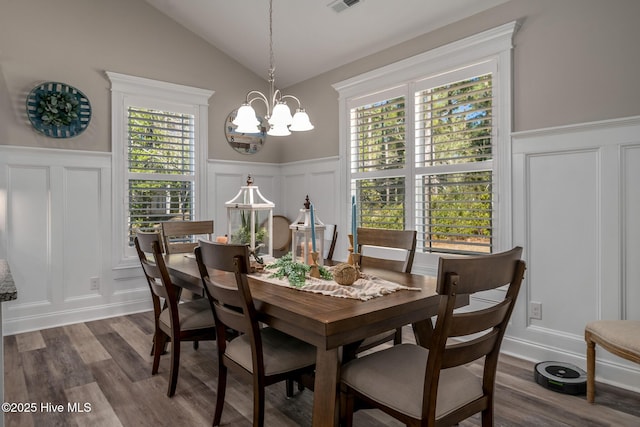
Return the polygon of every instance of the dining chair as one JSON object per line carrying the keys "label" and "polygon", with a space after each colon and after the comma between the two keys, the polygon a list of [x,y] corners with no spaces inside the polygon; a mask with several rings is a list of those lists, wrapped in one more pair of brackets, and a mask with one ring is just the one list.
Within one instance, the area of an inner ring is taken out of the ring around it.
{"label": "dining chair", "polygon": [[[137,232],[134,242],[144,273],[151,291],[154,313],[154,331],[152,376],[158,373],[160,358],[166,347],[167,342],[171,342],[171,361],[167,396],[172,397],[175,393],[178,377],[180,357],[180,345],[182,341],[200,341],[216,339],[216,332],[214,320],[208,300],[203,298],[179,304],[179,287],[173,284],[167,270],[160,247],[161,241],[160,234],[156,232]],[[152,260],[147,257],[147,253],[152,254]]]}
{"label": "dining chair", "polygon": [[[353,360],[345,364],[341,370],[341,416],[345,426],[352,426],[354,405],[360,401],[380,409],[408,426],[447,426],[454,425],[480,411],[484,427],[493,426],[494,389],[500,346],[524,276],[525,264],[521,259],[522,248],[516,247],[509,251],[496,254],[459,258],[440,258],[436,290],[440,298],[435,326],[431,327],[428,348],[407,343],[391,347]],[[504,299],[488,307],[454,314],[457,297],[498,288],[506,287]],[[465,365],[475,361],[484,365],[481,373],[477,374]]]}
{"label": "dining chair", "polygon": [[324,242],[324,246],[326,253],[324,256],[324,260],[333,260],[333,257],[337,241],[338,232],[337,231],[337,224],[325,224],[325,229],[324,236],[325,240]]}
{"label": "dining chair", "polygon": [[[417,234],[416,230],[397,230],[366,228],[357,228],[357,235],[358,251],[360,255],[360,267],[365,271],[368,266],[400,272],[411,273],[415,254]],[[348,345],[345,350],[347,359],[353,358],[356,354],[361,353],[382,344],[393,340],[393,345],[402,344],[402,327],[397,329],[384,332],[365,339],[355,348]]]}
{"label": "dining chair", "polygon": [[636,363],[640,363],[640,321],[636,320],[596,320],[588,323],[585,328],[585,340],[587,344],[587,401],[594,404],[595,396],[595,366],[596,356],[595,348],[597,344],[613,354],[622,358]]}
{"label": "dining chair", "polygon": [[197,244],[198,236],[206,236],[210,241],[214,231],[214,224],[213,220],[204,220],[200,221],[170,221],[160,222],[166,254],[183,253],[192,253]]}
{"label": "dining chair", "polygon": [[[248,283],[247,274],[249,270],[249,252],[247,245],[220,244],[213,242],[200,241],[200,245],[194,250],[205,290],[211,304],[217,327],[218,375],[217,397],[213,425],[220,425],[224,403],[228,368],[253,382],[253,426],[260,426],[264,425],[265,387],[289,379],[303,382],[303,375],[312,375],[315,366],[316,348],[309,344],[271,327],[261,327]],[[232,273],[235,279],[233,287],[220,282],[220,271]],[[239,335],[230,335],[229,331],[237,331]],[[211,275],[210,270],[219,270]]]}

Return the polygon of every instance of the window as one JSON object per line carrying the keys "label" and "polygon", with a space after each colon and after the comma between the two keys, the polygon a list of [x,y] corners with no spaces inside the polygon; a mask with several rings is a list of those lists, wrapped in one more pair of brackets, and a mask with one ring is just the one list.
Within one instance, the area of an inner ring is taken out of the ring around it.
{"label": "window", "polygon": [[493,228],[492,223],[494,194],[493,189],[493,144],[495,132],[493,117],[493,107],[494,99],[492,94],[493,74],[473,75],[477,67],[469,67],[471,77],[415,92],[415,197],[415,225],[418,232],[419,246],[425,251],[463,253],[490,253],[493,246]]}
{"label": "window", "polygon": [[112,124],[114,163],[114,200],[122,200],[122,203],[114,203],[114,238],[115,264],[124,264],[137,260],[133,246],[133,240],[136,230],[151,230],[160,222],[173,219],[186,220],[197,220],[206,204],[203,174],[207,155],[207,101],[213,92],[199,89],[107,72],[112,84]]}
{"label": "window", "polygon": [[186,220],[194,220],[194,194],[193,190],[195,181],[194,115],[129,106],[127,119],[128,125],[127,171],[128,187],[128,218],[127,231],[130,245],[132,245],[136,230],[149,231],[159,222],[173,219]]}
{"label": "window", "polygon": [[418,251],[427,254],[453,253],[458,254],[490,253],[507,247],[510,243],[509,188],[509,165],[511,38],[516,25],[512,23],[334,85],[340,93],[341,127],[344,131],[341,146],[347,155],[347,177],[352,192],[342,199],[346,200],[355,195],[358,205],[358,224],[363,227],[418,230]]}

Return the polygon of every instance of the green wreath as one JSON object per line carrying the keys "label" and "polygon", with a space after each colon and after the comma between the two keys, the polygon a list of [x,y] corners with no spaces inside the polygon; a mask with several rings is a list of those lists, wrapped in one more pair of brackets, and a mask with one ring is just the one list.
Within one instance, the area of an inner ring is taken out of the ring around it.
{"label": "green wreath", "polygon": [[78,119],[78,114],[80,105],[76,97],[66,92],[50,92],[40,96],[38,104],[37,111],[40,115],[40,118],[45,125],[62,126],[67,126]]}

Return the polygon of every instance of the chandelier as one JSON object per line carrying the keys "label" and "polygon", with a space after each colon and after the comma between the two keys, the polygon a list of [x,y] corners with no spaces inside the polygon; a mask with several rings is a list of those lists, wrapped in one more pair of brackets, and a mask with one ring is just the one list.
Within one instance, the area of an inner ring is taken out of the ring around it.
{"label": "chandelier", "polygon": [[[256,90],[249,91],[246,96],[246,100],[238,110],[235,118],[232,123],[237,126],[236,132],[243,133],[256,133],[260,131],[259,127],[260,123],[256,116],[256,112],[251,105],[254,101],[259,100],[265,104],[267,111],[266,118],[270,126],[267,134],[273,136],[288,136],[293,131],[311,131],[314,127],[311,123],[308,115],[302,107],[299,99],[292,95],[283,95],[279,89],[275,89],[275,72],[273,46],[272,0],[269,0],[269,36],[270,66],[268,74],[268,79],[270,86],[270,96],[268,97],[261,92]],[[295,114],[291,116],[291,111],[286,103],[287,99],[295,100],[298,104]]]}

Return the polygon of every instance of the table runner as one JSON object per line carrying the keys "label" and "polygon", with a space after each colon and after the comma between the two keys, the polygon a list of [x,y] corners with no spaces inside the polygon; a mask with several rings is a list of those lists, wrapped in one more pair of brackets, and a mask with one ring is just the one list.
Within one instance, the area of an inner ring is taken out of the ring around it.
{"label": "table runner", "polygon": [[266,272],[253,273],[249,275],[262,281],[303,291],[311,292],[336,297],[357,299],[365,301],[401,290],[405,290],[420,291],[420,288],[413,287],[409,287],[385,280],[375,276],[364,273],[360,273],[360,278],[350,286],[339,285],[334,281],[307,277],[304,286],[299,288],[290,285],[286,278],[281,279],[274,277],[269,277],[273,274],[267,270]]}

